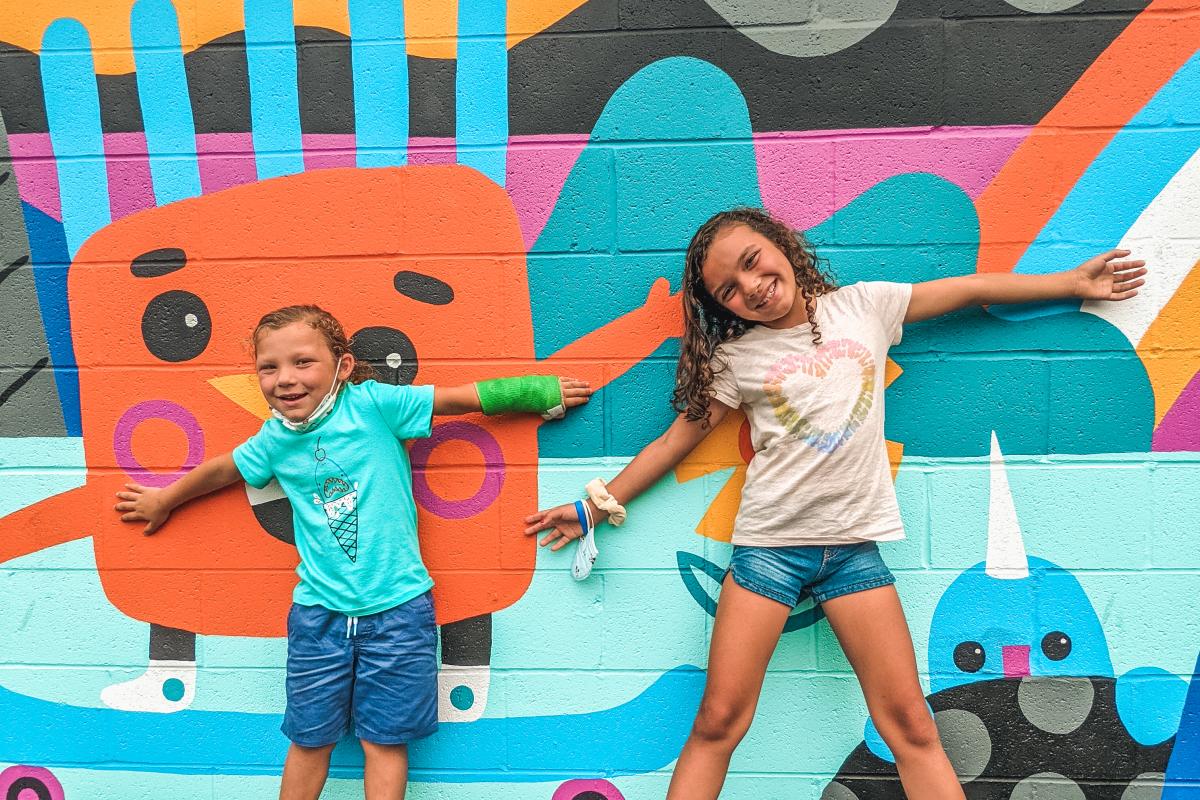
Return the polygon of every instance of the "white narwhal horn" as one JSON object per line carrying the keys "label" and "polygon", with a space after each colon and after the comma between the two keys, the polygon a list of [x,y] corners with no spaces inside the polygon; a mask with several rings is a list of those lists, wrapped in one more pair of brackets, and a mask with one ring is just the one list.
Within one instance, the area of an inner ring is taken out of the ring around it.
{"label": "white narwhal horn", "polygon": [[988,540],[985,571],[988,576],[998,579],[1021,579],[1029,576],[1028,560],[1010,488],[1003,456],[994,430],[991,437],[990,476],[990,493],[988,527]]}

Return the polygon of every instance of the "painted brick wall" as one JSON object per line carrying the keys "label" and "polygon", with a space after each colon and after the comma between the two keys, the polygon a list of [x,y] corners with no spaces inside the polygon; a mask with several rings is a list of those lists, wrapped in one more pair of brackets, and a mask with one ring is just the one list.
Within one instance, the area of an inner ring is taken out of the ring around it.
{"label": "painted brick wall", "polygon": [[[128,479],[161,486],[254,433],[264,417],[245,342],[260,314],[291,302],[320,302],[356,333],[356,353],[391,383],[447,383],[533,370],[583,376],[602,390],[564,423],[439,418],[431,439],[413,446],[423,552],[436,579],[441,630],[441,732],[413,748],[411,798],[648,799],[662,797],[700,696],[714,609],[749,451],[744,419],[731,419],[632,508],[628,526],[601,532],[598,568],[584,583],[570,580],[569,554],[540,552],[520,534],[525,514],[578,496],[588,478],[613,474],[670,421],[682,250],[699,222],[730,205],[764,206],[808,234],[840,281],[920,281],[979,271],[1051,272],[1118,245],[1151,262],[1151,280],[1139,298],[1118,306],[1059,304],[974,310],[910,327],[889,361],[886,433],[908,539],[883,548],[904,602],[923,679],[944,743],[972,798],[1200,797],[1200,690],[1188,692],[1200,644],[1195,598],[1200,587],[1200,326],[1200,4],[1193,0],[870,0],[824,4],[725,0],[291,0],[37,0],[0,18],[0,776],[4,798],[274,798],[283,758],[284,623],[295,567],[289,506],[280,493],[235,487],[182,509],[150,539],[112,513],[113,492]],[[733,760],[725,798],[902,798],[889,755],[871,728],[856,680],[820,612],[807,603],[795,611],[770,666],[754,726]],[[360,797],[362,752],[349,740],[336,750],[328,797]]]}

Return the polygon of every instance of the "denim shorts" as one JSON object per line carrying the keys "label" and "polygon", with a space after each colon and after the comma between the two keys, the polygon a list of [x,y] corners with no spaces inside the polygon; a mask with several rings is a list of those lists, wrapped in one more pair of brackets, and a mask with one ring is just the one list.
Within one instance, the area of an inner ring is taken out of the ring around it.
{"label": "denim shorts", "polygon": [[895,579],[883,560],[874,541],[846,545],[766,547],[735,545],[728,570],[738,586],[793,608],[810,595],[816,604],[833,598],[895,583]]}
{"label": "denim shorts", "polygon": [[431,735],[437,728],[438,687],[436,650],[437,636],[431,593],[427,592],[394,608],[362,617],[350,617],[319,606],[292,605],[288,618],[288,650],[286,683],[287,705],[281,730],[294,744],[316,748],[337,742],[352,726],[357,738],[382,745],[401,744]]}

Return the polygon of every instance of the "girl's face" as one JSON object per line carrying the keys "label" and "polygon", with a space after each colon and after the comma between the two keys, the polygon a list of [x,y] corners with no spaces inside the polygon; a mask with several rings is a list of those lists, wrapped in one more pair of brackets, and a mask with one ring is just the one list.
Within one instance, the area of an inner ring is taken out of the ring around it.
{"label": "girl's face", "polygon": [[354,368],[354,356],[348,353],[336,360],[325,336],[305,322],[295,322],[276,330],[265,329],[260,333],[256,343],[256,370],[260,388],[269,405],[294,422],[301,422],[310,415],[332,387],[335,377],[343,381],[348,378]]}
{"label": "girl's face", "polygon": [[794,270],[783,252],[764,236],[743,224],[732,224],[721,229],[714,238],[701,268],[704,287],[716,302],[740,318],[775,328],[791,327],[807,321],[804,304],[796,302],[798,294]]}

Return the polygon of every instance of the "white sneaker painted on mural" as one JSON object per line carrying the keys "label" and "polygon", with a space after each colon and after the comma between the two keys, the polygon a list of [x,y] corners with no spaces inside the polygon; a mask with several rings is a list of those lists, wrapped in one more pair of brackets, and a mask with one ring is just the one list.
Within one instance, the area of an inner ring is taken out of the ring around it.
{"label": "white sneaker painted on mural", "polygon": [[490,682],[490,666],[464,666],[443,664],[439,671],[439,693],[438,712],[439,720],[443,722],[471,722],[481,718],[486,707]]}
{"label": "white sneaker painted on mural", "polygon": [[196,666],[194,661],[155,661],[151,660],[145,673],[134,679],[106,687],[101,692],[101,700],[108,706],[117,710],[165,713],[187,709],[193,701],[195,694]]}

